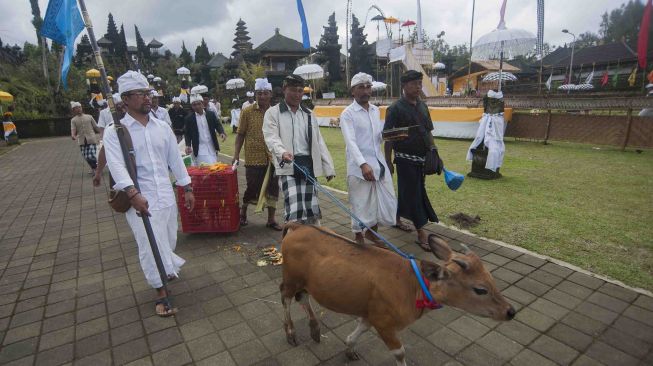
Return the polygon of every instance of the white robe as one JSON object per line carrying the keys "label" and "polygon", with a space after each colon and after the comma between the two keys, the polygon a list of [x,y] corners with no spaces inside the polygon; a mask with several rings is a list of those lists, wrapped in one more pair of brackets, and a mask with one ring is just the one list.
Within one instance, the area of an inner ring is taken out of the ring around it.
{"label": "white robe", "polygon": [[476,136],[469,149],[467,155],[467,160],[471,162],[473,158],[471,150],[476,148],[482,141],[488,149],[488,153],[485,168],[496,172],[496,170],[502,166],[505,151],[505,147],[503,139],[505,128],[504,113],[492,114],[484,113],[481,118],[479,127],[477,131]]}
{"label": "white robe", "polygon": [[231,126],[234,127],[238,127],[239,123],[239,119],[241,110],[239,109],[232,109],[231,112]]}

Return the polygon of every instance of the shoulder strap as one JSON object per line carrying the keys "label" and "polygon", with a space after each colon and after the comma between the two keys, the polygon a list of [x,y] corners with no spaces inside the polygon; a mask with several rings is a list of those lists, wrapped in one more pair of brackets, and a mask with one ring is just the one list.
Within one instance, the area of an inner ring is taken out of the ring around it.
{"label": "shoulder strap", "polygon": [[133,146],[133,142],[130,134],[128,129],[122,124],[115,125],[116,131],[119,137],[122,135],[127,146],[128,154],[129,152],[129,157],[133,165],[134,169],[134,177],[131,178],[136,180],[137,176],[137,170],[135,158],[135,152]]}

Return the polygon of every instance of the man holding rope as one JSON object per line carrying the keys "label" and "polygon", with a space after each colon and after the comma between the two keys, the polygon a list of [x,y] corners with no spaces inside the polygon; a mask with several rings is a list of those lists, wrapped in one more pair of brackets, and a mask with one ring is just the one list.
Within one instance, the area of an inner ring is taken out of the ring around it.
{"label": "man holding rope", "polygon": [[285,222],[292,221],[316,225],[320,225],[321,212],[319,206],[316,188],[296,166],[304,167],[313,177],[326,176],[329,182],[335,175],[334,164],[318,126],[317,120],[312,111],[300,106],[301,99],[305,82],[303,78],[297,75],[289,75],[284,79],[283,86],[284,99],[277,105],[269,108],[265,114],[263,124],[263,135],[268,148],[274,157],[273,161],[276,173],[279,175],[284,195]]}
{"label": "man holding rope", "polygon": [[190,210],[194,209],[195,199],[190,185],[191,181],[178,150],[175,135],[167,123],[150,115],[151,97],[149,84],[144,75],[134,71],[129,71],[118,79],[119,91],[128,113],[120,122],[129,132],[133,144],[137,178],[140,191],[136,189],[126,167],[115,126],[111,124],[105,129],[104,144],[108,166],[115,181],[114,189],[125,191],[132,206],[126,213],[126,219],[132,230],[138,246],[140,263],[148,284],[157,290],[156,314],[163,317],[174,315],[177,310],[169,305],[166,292],[159,274],[141,215],[149,215],[153,231],[157,234],[156,240],[165,272],[169,280],[175,279],[185,261],[174,253],[177,237],[177,208],[168,169],[175,175],[177,186],[184,186],[186,207]]}

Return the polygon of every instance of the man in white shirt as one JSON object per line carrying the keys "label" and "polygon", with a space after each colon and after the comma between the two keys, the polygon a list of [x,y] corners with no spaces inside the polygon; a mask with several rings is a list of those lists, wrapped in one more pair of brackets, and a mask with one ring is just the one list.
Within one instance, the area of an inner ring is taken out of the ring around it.
{"label": "man in white shirt", "polygon": [[232,131],[232,133],[236,134],[239,123],[240,114],[241,110],[238,106],[238,99],[234,98],[232,101],[232,108],[230,112]]}
{"label": "man in white shirt", "polygon": [[163,108],[164,107],[159,107],[159,103],[160,95],[156,90],[152,90],[151,95],[151,106],[150,115],[166,123],[172,128],[172,123],[168,113],[167,109]]}
{"label": "man in white shirt", "polygon": [[247,93],[246,91],[247,100],[243,103],[241,108],[241,112],[248,107],[254,104],[255,100],[254,98],[255,96],[254,92],[248,91]]}
{"label": "man in white shirt", "polygon": [[[397,206],[392,179],[381,148],[382,142],[383,121],[381,121],[379,108],[369,102],[372,92],[372,76],[364,73],[358,73],[351,79],[351,92],[355,100],[342,113],[340,119],[340,126],[344,137],[346,148],[348,194],[353,213],[368,227],[376,231],[379,225],[394,226]],[[376,238],[370,233],[365,233],[365,228],[352,218],[352,230],[355,234],[356,241],[362,244],[364,240],[364,236],[376,243]]]}
{"label": "man in white shirt", "polygon": [[105,129],[104,144],[108,165],[115,183],[113,189],[125,191],[132,206],[126,213],[126,219],[132,230],[138,246],[140,263],[148,284],[157,290],[156,314],[160,316],[174,315],[177,310],[171,307],[154,259],[141,215],[149,216],[162,262],[168,279],[176,278],[181,266],[186,262],[174,253],[177,237],[177,208],[175,202],[175,197],[169,175],[169,168],[177,180],[176,185],[184,187],[186,208],[193,210],[195,201],[190,184],[191,182],[177,147],[176,139],[172,130],[166,123],[150,115],[151,104],[149,83],[143,75],[134,71],[129,71],[118,79],[119,91],[128,112],[121,121],[121,125],[129,131],[133,143],[138,189],[135,185],[127,170],[114,123]]}
{"label": "man in white shirt", "polygon": [[219,150],[219,145],[216,134],[220,134],[223,143],[226,139],[226,135],[222,126],[218,121],[216,116],[213,112],[205,110],[204,107],[202,96],[194,93],[191,97],[191,105],[194,112],[188,115],[185,120],[185,128],[184,132],[187,155],[192,153],[193,165],[196,166],[203,164],[213,164],[217,162],[217,153]]}
{"label": "man in white shirt", "polygon": [[[101,110],[99,115],[97,124],[100,129],[100,139],[104,138],[103,137],[104,130],[109,124],[113,123],[113,118],[111,114],[110,108],[106,108]],[[119,93],[115,93],[112,97],[114,101],[114,104],[117,110],[122,110],[124,106],[121,97]]]}

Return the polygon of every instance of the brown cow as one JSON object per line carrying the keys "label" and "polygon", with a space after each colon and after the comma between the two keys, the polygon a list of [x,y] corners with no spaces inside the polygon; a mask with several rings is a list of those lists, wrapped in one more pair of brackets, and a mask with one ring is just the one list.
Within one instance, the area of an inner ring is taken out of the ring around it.
{"label": "brown cow", "polygon": [[[346,356],[351,359],[359,359],[353,348],[359,336],[373,326],[395,358],[398,366],[405,366],[405,351],[397,333],[420,318],[429,309],[417,308],[416,301],[425,298],[408,260],[392,252],[369,245],[360,245],[325,228],[291,223],[286,225],[281,248],[283,256],[283,280],[280,288],[285,315],[284,328],[288,342],[293,345],[297,344],[289,307],[294,296],[308,314],[311,338],[320,343],[320,326],[309,300],[309,294],[321,305],[335,312],[358,316],[358,326],[346,339]],[[477,255],[467,249],[464,254],[453,253],[445,241],[434,235],[429,235],[428,243],[436,257],[444,262],[417,261],[422,273],[430,282],[430,291],[437,302],[458,308],[479,316],[489,317],[499,321],[512,319],[516,311],[504,298],[496,287],[494,280]]]}

